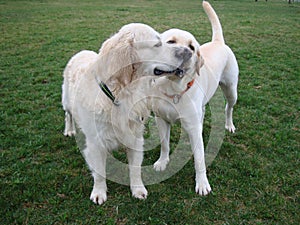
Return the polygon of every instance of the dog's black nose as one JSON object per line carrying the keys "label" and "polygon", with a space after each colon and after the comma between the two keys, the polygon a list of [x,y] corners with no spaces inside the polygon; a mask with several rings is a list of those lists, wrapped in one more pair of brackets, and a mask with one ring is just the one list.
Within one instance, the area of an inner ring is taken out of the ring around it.
{"label": "dog's black nose", "polygon": [[175,52],[175,56],[178,58],[183,59],[184,62],[188,61],[192,56],[192,53],[188,48],[184,47],[179,47],[181,48],[177,48]]}

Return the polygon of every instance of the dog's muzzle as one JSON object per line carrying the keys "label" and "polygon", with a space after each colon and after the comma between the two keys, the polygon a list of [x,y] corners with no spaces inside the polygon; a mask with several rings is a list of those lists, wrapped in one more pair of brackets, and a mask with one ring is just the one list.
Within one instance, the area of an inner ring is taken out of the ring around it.
{"label": "dog's muzzle", "polygon": [[183,63],[187,62],[192,56],[192,52],[187,48],[186,47],[182,47],[177,49],[176,48],[175,55],[176,57],[183,60]]}
{"label": "dog's muzzle", "polygon": [[175,57],[179,59],[182,61],[181,66],[180,66],[173,70],[166,70],[156,67],[154,70],[154,75],[158,76],[163,75],[175,75],[181,78],[184,76],[185,70],[182,68],[184,68],[184,64],[192,57],[192,53],[188,48],[184,47],[177,47],[175,51]]}

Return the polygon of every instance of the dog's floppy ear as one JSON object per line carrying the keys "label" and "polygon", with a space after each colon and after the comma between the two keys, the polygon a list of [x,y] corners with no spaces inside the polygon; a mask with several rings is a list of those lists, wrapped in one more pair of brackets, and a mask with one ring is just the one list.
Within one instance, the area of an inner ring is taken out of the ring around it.
{"label": "dog's floppy ear", "polygon": [[111,86],[113,90],[115,90],[125,86],[132,81],[135,72],[134,63],[138,61],[136,52],[133,46],[134,40],[134,35],[129,32],[125,33],[120,31],[119,32],[104,42],[100,50],[99,54],[98,71],[100,71],[101,77],[100,79],[103,79],[103,82],[108,82]]}
{"label": "dog's floppy ear", "polygon": [[196,71],[199,76],[200,74],[200,70],[201,68],[204,64],[204,60],[200,53],[199,49],[197,52],[197,56],[198,58],[196,64]]}

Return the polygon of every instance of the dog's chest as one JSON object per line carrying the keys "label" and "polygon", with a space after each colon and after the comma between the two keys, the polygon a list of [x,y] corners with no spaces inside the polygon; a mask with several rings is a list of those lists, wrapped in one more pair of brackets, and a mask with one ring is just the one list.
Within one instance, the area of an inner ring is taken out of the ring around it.
{"label": "dog's chest", "polygon": [[155,101],[153,105],[153,111],[156,116],[160,117],[166,121],[170,123],[174,123],[175,121],[179,119],[179,113],[174,104],[173,104],[168,101],[162,100],[157,100],[159,101]]}

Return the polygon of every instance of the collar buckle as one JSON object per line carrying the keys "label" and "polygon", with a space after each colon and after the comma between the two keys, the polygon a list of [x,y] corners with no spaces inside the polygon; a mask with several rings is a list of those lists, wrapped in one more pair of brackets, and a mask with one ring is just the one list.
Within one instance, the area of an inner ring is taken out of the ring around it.
{"label": "collar buckle", "polygon": [[179,101],[182,95],[178,94],[176,94],[172,96],[173,100],[174,105],[175,104],[179,103]]}
{"label": "collar buckle", "polygon": [[182,93],[171,95],[166,94],[168,93],[163,92],[164,95],[172,99],[174,104],[178,104],[180,100],[180,99],[183,95],[184,94],[193,86],[195,80],[194,79],[188,83],[187,82],[187,86],[186,89],[181,92]]}

